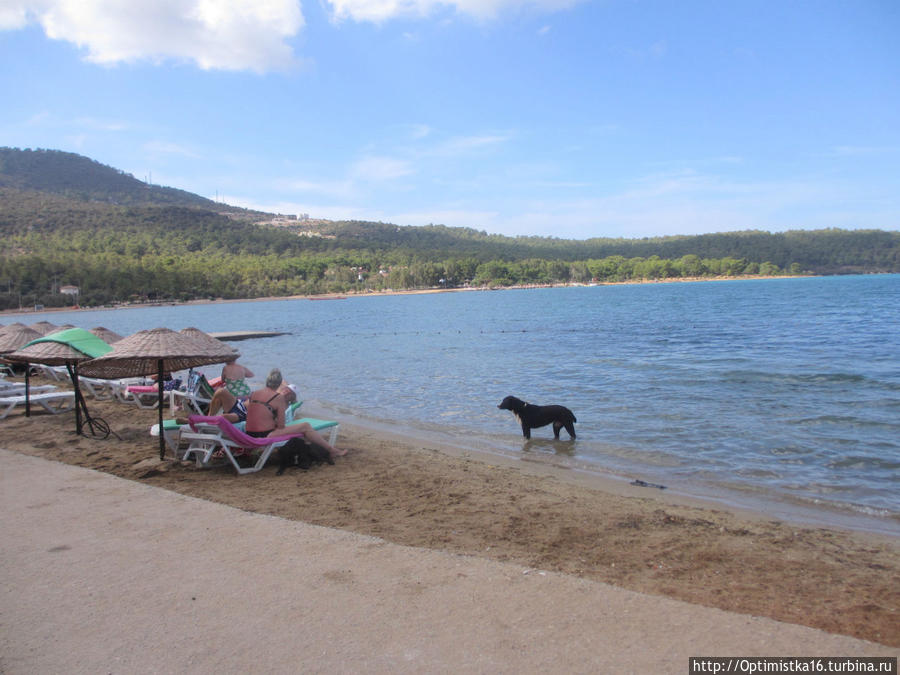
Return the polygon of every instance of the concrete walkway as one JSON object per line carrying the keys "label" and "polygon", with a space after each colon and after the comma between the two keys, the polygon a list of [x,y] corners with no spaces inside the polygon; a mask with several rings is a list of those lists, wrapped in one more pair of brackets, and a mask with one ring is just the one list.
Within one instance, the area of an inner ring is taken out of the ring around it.
{"label": "concrete walkway", "polygon": [[0,450],[0,523],[2,527],[0,626],[0,673],[389,673],[687,673],[689,656],[897,656],[898,650],[763,618],[750,617],[641,594],[572,577],[479,559],[390,544],[378,539],[242,511],[84,469]]}

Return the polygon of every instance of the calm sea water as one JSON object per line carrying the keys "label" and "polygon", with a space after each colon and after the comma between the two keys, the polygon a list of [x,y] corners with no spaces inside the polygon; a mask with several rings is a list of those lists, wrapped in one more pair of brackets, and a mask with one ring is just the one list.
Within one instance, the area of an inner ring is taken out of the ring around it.
{"label": "calm sea water", "polygon": [[[900,275],[865,276],[567,288],[358,298],[324,301],[294,300],[36,314],[14,318],[29,324],[42,319],[90,328],[101,324],[125,335],[152,326],[197,327],[210,332],[236,330],[288,331],[290,335],[234,343],[260,379],[275,365],[302,388],[309,411],[434,437],[483,450],[666,485],[671,489],[760,508],[774,515],[798,514],[814,520],[900,533]],[[512,415],[495,407],[507,393],[535,403],[560,403],[572,408],[578,418],[576,442],[554,442],[549,428],[536,431],[526,444]]]}

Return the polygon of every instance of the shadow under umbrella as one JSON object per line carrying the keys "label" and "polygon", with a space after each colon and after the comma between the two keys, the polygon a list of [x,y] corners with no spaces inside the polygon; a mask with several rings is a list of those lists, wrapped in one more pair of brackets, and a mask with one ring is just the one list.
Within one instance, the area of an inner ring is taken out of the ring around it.
{"label": "shadow under umbrella", "polygon": [[[226,361],[233,357],[233,352],[228,355],[186,335],[167,328],[156,328],[138,332],[115,343],[111,351],[95,359],[85,362],[80,369],[83,375],[104,379],[116,379],[152,375],[157,375],[159,423],[159,430],[163,430],[164,382],[165,374]],[[159,433],[160,460],[165,458],[165,434]]]}
{"label": "shadow under umbrella", "polygon": [[84,397],[79,386],[78,375],[78,364],[98,357],[112,350],[111,346],[96,336],[80,328],[71,328],[34,339],[18,350],[7,355],[8,360],[26,363],[26,373],[30,364],[35,363],[50,366],[65,365],[72,383],[75,396],[76,434],[86,436],[85,427],[89,430],[91,436],[105,438],[111,433],[108,424],[100,418],[93,418],[89,415]]}

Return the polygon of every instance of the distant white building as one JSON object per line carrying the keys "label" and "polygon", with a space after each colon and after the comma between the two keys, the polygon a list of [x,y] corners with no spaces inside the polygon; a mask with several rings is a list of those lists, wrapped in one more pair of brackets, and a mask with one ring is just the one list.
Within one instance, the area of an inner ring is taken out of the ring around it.
{"label": "distant white building", "polygon": [[59,287],[59,291],[61,294],[65,294],[73,296],[77,296],[79,293],[79,287],[71,285],[65,285]]}

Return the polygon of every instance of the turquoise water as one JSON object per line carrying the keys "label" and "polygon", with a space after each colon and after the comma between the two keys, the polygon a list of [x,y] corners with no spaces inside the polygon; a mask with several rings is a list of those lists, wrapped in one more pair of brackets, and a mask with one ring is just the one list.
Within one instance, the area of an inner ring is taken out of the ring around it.
{"label": "turquoise water", "polygon": [[[879,530],[900,531],[900,275],[864,276],[541,289],[354,298],[326,301],[293,300],[38,314],[3,319],[75,324],[87,328],[102,325],[124,334],[157,326],[200,328],[207,331],[250,330],[288,331],[290,335],[234,343],[260,379],[275,365],[300,386],[309,405],[325,413],[430,436],[488,451],[663,484],[677,490],[779,512],[791,505],[828,522],[867,517]],[[577,442],[553,442],[550,429],[537,430],[526,444],[512,415],[495,407],[509,393],[535,403],[561,403],[577,414]]]}

